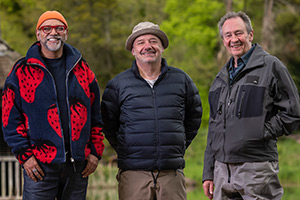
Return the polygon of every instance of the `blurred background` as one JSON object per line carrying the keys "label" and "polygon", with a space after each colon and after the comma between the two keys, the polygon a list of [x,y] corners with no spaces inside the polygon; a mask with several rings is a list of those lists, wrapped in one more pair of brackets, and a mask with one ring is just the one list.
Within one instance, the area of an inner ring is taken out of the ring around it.
{"label": "blurred background", "polygon": [[[140,21],[151,21],[160,25],[161,29],[168,35],[170,44],[163,55],[167,60],[169,65],[183,69],[193,79],[199,90],[203,105],[204,111],[202,124],[199,133],[185,154],[186,164],[185,174],[187,179],[188,193],[188,200],[206,199],[203,194],[201,180],[202,176],[203,158],[205,147],[209,114],[208,95],[209,87],[217,73],[229,58],[218,35],[217,22],[228,11],[245,11],[251,19],[254,30],[254,43],[259,43],[270,53],[276,56],[286,65],[299,89],[300,79],[300,0],[167,0],[64,0],[45,0],[41,1],[31,0],[0,0],[0,88],[2,88],[6,77],[14,63],[17,59],[25,55],[29,47],[36,41],[35,32],[36,23],[40,15],[47,10],[57,10],[63,14],[69,24],[69,36],[67,42],[80,50],[96,75],[102,92],[107,82],[117,74],[130,67],[134,58],[131,53],[125,50],[125,41],[131,33],[133,27]],[[282,200],[294,200],[300,197],[300,154],[300,135],[298,131],[290,136],[279,138],[278,144],[280,171],[279,176],[285,192]],[[106,146],[103,157],[97,170],[89,179],[88,200],[117,200],[117,185],[115,177],[117,171],[116,162],[116,156],[106,140]],[[0,133],[0,164],[1,168],[0,199],[13,199],[20,194],[22,182],[20,178],[22,172],[12,156]]]}

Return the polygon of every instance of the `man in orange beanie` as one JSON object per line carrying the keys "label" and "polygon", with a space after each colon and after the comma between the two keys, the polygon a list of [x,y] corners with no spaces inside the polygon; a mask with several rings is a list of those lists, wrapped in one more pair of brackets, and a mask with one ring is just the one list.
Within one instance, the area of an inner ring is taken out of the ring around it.
{"label": "man in orange beanie", "polygon": [[3,106],[2,127],[5,140],[10,147],[24,169],[24,178],[23,199],[50,199],[77,200],[86,199],[86,191],[88,183],[88,176],[95,171],[104,149],[100,108],[100,92],[95,75],[78,50],[66,42],[68,34],[68,24],[64,17],[57,11],[47,11],[41,15],[37,23],[36,30],[37,41],[28,50],[26,56],[16,63],[6,80],[2,97]]}

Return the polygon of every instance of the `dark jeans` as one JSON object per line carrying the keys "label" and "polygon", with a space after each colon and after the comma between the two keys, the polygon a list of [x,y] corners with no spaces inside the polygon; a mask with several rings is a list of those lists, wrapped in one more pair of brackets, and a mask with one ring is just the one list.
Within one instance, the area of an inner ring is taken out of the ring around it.
{"label": "dark jeans", "polygon": [[78,162],[75,164],[76,168],[76,172],[74,172],[74,168],[73,164],[69,162],[61,164],[47,164],[39,163],[45,174],[42,181],[35,182],[28,177],[24,169],[24,179],[23,200],[55,200],[53,199],[62,200],[86,200],[86,193],[88,182],[88,178],[82,178],[81,172],[82,172],[86,165],[86,161],[82,162]]}

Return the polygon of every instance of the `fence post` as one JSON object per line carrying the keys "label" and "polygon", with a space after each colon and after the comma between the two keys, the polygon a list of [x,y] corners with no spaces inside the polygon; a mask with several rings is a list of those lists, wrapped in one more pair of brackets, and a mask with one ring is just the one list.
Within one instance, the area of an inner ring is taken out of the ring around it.
{"label": "fence post", "polygon": [[1,179],[1,183],[0,194],[1,194],[0,198],[1,200],[14,199],[22,199],[22,170],[17,160],[14,156],[0,156],[1,172],[1,176],[0,174]]}

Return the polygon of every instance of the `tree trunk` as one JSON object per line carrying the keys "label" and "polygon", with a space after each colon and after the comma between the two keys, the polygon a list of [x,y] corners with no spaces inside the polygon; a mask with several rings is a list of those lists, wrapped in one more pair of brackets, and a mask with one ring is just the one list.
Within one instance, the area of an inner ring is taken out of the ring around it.
{"label": "tree trunk", "polygon": [[[229,53],[226,50],[226,49],[223,44],[222,39],[220,42],[220,49],[217,55],[217,63],[220,70],[225,63],[230,57]],[[226,7],[226,12],[228,12],[232,11],[233,4],[233,0],[227,0],[225,1]]]}
{"label": "tree trunk", "polygon": [[110,73],[112,71],[113,67],[113,63],[111,55],[111,50],[112,52],[111,46],[112,42],[111,35],[110,27],[111,17],[111,11],[109,10],[105,10],[104,13],[105,13],[104,18],[104,31],[106,48],[105,53],[106,66]]}
{"label": "tree trunk", "polygon": [[268,51],[271,47],[272,41],[272,35],[274,24],[274,15],[272,10],[274,2],[274,0],[264,0],[264,13],[263,20],[262,35],[262,39],[261,44],[264,49]]}
{"label": "tree trunk", "polygon": [[226,10],[227,12],[232,11],[233,4],[233,0],[226,0]]}

